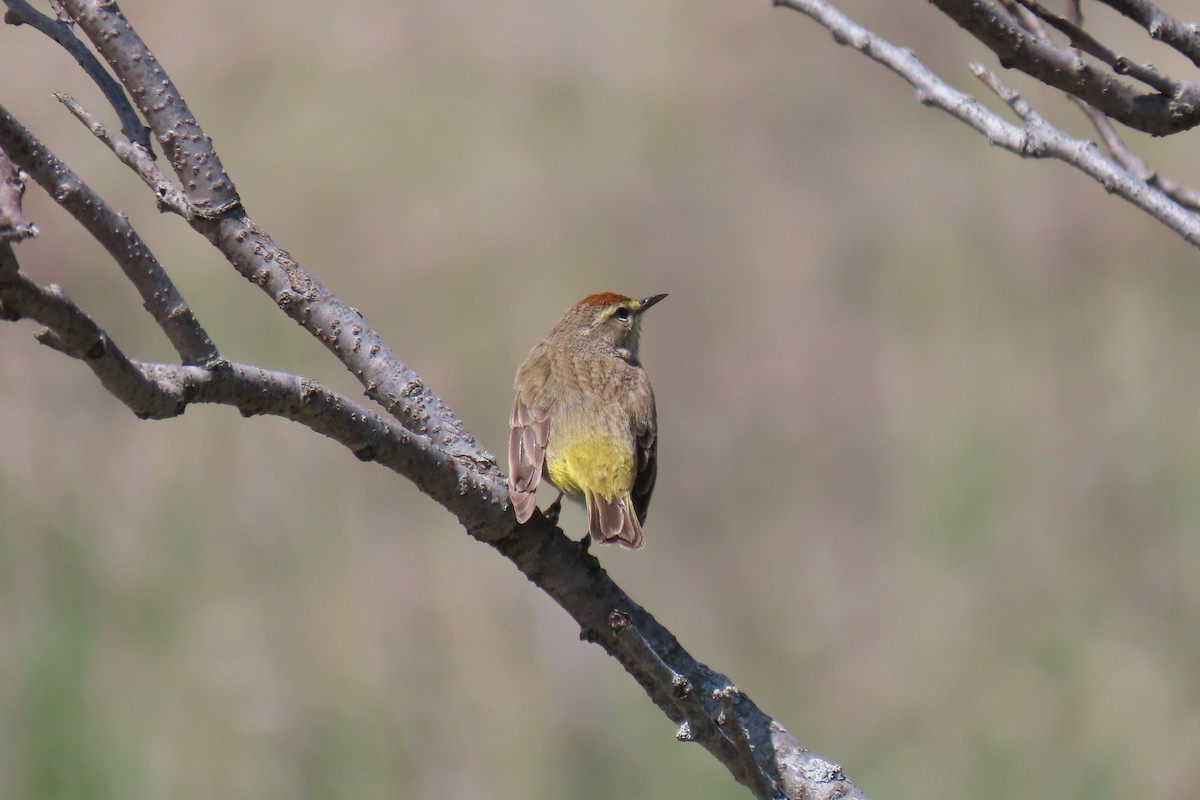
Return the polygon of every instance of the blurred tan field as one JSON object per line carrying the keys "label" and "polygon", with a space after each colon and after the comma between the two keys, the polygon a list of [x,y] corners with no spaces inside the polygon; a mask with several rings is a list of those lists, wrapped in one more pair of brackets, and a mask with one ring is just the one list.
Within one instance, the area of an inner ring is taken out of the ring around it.
{"label": "blurred tan field", "polygon": [[[569,304],[592,291],[671,295],[647,317],[642,351],[659,400],[660,475],[641,553],[602,549],[603,565],[701,659],[727,674],[811,748],[837,762],[875,800],[938,797],[1198,798],[1200,790],[1200,254],[1075,171],[1002,153],[799,15],[759,2],[466,3],[125,2],[120,4],[184,92],[258,222],[375,327],[495,454],[503,455],[513,370]],[[37,344],[24,323],[0,327],[0,792],[13,800],[206,800],[210,798],[749,798],[700,748],[675,742],[673,726],[599,648],[581,642],[568,616],[412,486],[298,426],[205,406],[169,422],[138,422],[81,366]],[[228,358],[312,376],[355,397],[362,391],[331,357],[176,218],[157,214],[150,193],[49,96],[59,89],[112,118],[63,52],[30,29],[3,28],[4,105],[136,223]],[[35,186],[25,202],[42,235],[17,251],[32,278],[61,284],[135,358],[168,359],[172,353],[114,264]],[[967,61],[995,61],[926,3],[855,0],[842,8],[978,96]],[[1128,138],[1161,171],[1198,186],[1195,134],[1168,141]],[[1018,76],[1004,74],[1050,118],[1078,135],[1091,136],[1077,110]],[[1096,8],[1097,31],[1122,44],[1138,33]],[[1169,55],[1139,42],[1129,54],[1167,65]],[[566,529],[583,534],[583,511],[567,506]],[[1169,5],[1181,18],[1200,19],[1200,2]]]}

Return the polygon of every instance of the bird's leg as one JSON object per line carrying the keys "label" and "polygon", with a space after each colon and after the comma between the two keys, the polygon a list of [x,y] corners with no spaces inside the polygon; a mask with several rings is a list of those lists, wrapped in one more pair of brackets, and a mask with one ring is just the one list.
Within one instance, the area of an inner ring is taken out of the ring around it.
{"label": "bird's leg", "polygon": [[556,500],[542,513],[552,525],[557,526],[562,506],[563,493],[560,491]]}

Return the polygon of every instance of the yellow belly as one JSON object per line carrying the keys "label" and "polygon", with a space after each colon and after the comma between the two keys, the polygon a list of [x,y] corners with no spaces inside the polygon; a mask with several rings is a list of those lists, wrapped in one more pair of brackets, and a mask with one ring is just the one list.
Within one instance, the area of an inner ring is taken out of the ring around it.
{"label": "yellow belly", "polygon": [[555,447],[553,455],[547,460],[547,475],[557,488],[568,494],[596,494],[608,499],[630,492],[634,481],[634,455],[629,443],[607,436],[593,436],[562,446]]}

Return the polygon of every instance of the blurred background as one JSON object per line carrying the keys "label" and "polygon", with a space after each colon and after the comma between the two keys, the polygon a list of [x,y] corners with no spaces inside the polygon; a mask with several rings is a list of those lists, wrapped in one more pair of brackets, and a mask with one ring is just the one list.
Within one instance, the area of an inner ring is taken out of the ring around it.
{"label": "blurred background", "polygon": [[[642,351],[660,403],[660,474],[643,553],[600,550],[603,565],[702,660],[725,673],[809,747],[836,762],[873,798],[1055,796],[1196,798],[1200,793],[1200,346],[1200,261],[1197,251],[1065,165],[1019,160],[916,100],[910,88],[797,14],[763,2],[435,3],[126,2],[121,3],[212,136],[252,216],[368,321],[497,455],[503,455],[514,368],[569,304],[592,291],[672,295],[647,318]],[[673,726],[599,648],[582,643],[567,615],[408,483],[294,424],[203,406],[167,422],[139,422],[78,364],[36,344],[24,322],[0,330],[0,798],[19,799],[749,797],[700,747],[676,743]],[[3,28],[4,105],[136,223],[228,358],[311,376],[357,398],[361,387],[178,219],[158,214],[147,190],[48,95],[66,90],[109,121],[113,116],[61,50],[27,28]],[[61,284],[135,358],[173,358],[116,265],[34,186],[25,206],[42,233],[17,253],[33,279]],[[965,64],[996,60],[925,3],[853,0],[840,7],[979,96]],[[1169,176],[1200,186],[1193,136],[1159,141],[1130,133],[1129,143]],[[1095,32],[1128,55],[1172,68],[1179,62],[1103,9],[1088,7]],[[1076,108],[1015,74],[1004,74],[1048,117],[1076,135],[1093,136]],[[583,512],[569,505],[563,523],[581,535]],[[1167,6],[1195,21],[1198,1]]]}

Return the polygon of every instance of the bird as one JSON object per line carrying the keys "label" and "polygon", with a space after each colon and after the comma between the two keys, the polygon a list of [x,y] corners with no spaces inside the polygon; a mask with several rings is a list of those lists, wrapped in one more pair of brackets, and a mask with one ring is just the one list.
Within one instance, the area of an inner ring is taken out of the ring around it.
{"label": "bird", "polygon": [[612,292],[593,293],[574,304],[532,350],[518,369],[514,382],[516,396],[509,419],[509,494],[518,522],[528,522],[536,508],[536,491],[543,475],[561,492],[547,512],[556,523],[563,493],[585,503],[590,540],[636,550],[644,548],[643,525],[657,477],[657,418],[653,389],[638,356],[642,315],[668,295],[660,293],[639,299]]}

